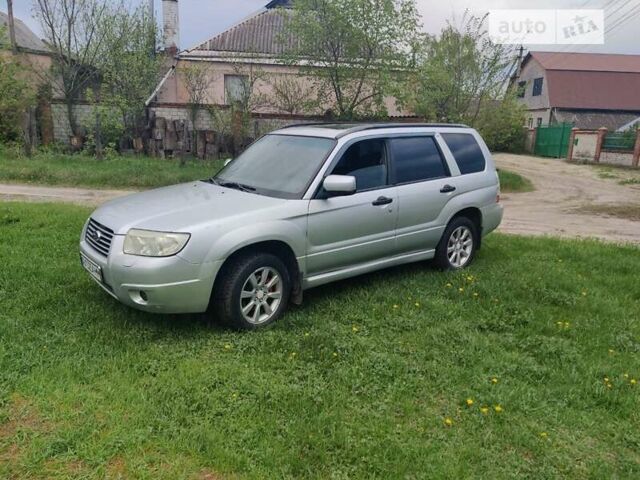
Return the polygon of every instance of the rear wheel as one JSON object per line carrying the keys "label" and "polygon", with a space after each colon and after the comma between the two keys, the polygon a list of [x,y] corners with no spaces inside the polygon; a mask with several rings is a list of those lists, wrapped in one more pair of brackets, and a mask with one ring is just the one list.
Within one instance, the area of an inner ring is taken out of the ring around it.
{"label": "rear wheel", "polygon": [[214,303],[213,308],[218,318],[235,328],[251,330],[263,327],[272,323],[280,317],[286,308],[290,294],[291,284],[288,270],[283,262],[275,255],[264,253],[251,253],[240,257],[232,261],[224,270],[213,299]]}
{"label": "rear wheel", "polygon": [[478,243],[478,235],[477,228],[474,222],[466,217],[457,217],[452,220],[446,228],[442,238],[436,249],[435,262],[440,268],[451,270],[461,269],[467,267],[472,261],[475,255]]}

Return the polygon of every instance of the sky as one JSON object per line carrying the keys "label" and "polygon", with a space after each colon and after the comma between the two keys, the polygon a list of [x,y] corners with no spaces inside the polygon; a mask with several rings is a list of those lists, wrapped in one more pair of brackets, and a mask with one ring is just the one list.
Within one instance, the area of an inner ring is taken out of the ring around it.
{"label": "sky", "polygon": [[[531,50],[575,51],[586,52],[640,54],[640,42],[637,37],[640,30],[640,0],[537,0],[533,2],[529,0],[416,0],[425,31],[432,34],[439,32],[445,24],[455,18],[459,22],[466,9],[475,14],[482,15],[490,9],[508,8],[513,9],[533,8],[542,9],[577,8],[599,9],[605,7],[605,26],[613,29],[606,35],[604,45],[582,45],[560,46],[555,45],[529,46]],[[195,46],[223,31],[265,5],[269,0],[179,0],[180,7],[181,41],[180,48],[185,49]],[[32,17],[32,0],[14,0],[14,13],[39,35],[41,34],[38,24]],[[155,0],[156,15],[161,16],[162,0]],[[6,11],[6,0],[0,0],[0,10]],[[623,23],[615,25],[625,19],[629,19]]]}

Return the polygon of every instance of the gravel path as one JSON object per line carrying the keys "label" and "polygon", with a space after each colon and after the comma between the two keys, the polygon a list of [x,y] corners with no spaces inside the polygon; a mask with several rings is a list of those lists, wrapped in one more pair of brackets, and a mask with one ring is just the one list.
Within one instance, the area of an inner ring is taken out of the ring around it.
{"label": "gravel path", "polygon": [[567,237],[588,237],[617,242],[630,242],[640,244],[640,222],[612,216],[577,212],[581,208],[593,206],[619,205],[634,205],[640,210],[640,185],[624,186],[619,184],[619,178],[600,178],[598,169],[594,166],[570,164],[561,160],[509,154],[496,154],[494,158],[498,167],[518,173],[532,181],[536,191],[525,193],[503,194],[502,199],[505,209],[505,215],[500,230],[507,233],[534,235],[551,235]]}
{"label": "gravel path", "polygon": [[[523,155],[496,154],[494,158],[498,167],[518,173],[532,181],[536,191],[525,193],[502,194],[502,201],[505,208],[505,216],[499,231],[507,233],[531,235],[550,235],[568,237],[588,237],[617,242],[628,242],[640,244],[640,222],[606,215],[577,212],[580,208],[607,205],[636,205],[640,210],[640,185],[622,186],[617,178],[601,178],[597,169],[591,166],[569,164],[561,160],[547,159]],[[112,198],[132,193],[132,191],[49,187],[8,184],[0,184],[0,200],[67,202],[88,206],[96,206]]]}

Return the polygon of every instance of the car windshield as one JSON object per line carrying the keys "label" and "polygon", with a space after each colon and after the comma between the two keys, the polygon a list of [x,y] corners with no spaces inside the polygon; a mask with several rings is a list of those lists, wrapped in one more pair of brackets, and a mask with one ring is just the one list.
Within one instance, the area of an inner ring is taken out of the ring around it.
{"label": "car windshield", "polygon": [[265,195],[286,198],[300,198],[305,192],[335,144],[335,140],[327,138],[271,134],[263,137],[252,145],[244,152],[219,172],[213,179],[218,184],[242,190],[255,192]]}

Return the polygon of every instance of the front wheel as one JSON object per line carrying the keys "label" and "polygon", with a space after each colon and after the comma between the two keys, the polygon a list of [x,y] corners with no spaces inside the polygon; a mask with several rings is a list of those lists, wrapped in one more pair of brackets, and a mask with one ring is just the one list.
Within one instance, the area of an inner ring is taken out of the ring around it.
{"label": "front wheel", "polygon": [[472,262],[477,248],[478,240],[477,228],[473,221],[466,217],[457,217],[452,220],[447,227],[437,248],[434,260],[439,267],[448,270],[455,270],[465,268]]}
{"label": "front wheel", "polygon": [[281,316],[286,308],[288,302],[291,286],[288,270],[282,261],[275,255],[264,253],[253,253],[241,257],[232,262],[222,273],[220,284],[216,286],[216,291],[213,299],[216,316],[226,323],[236,328],[250,330],[260,328],[272,323]]}

